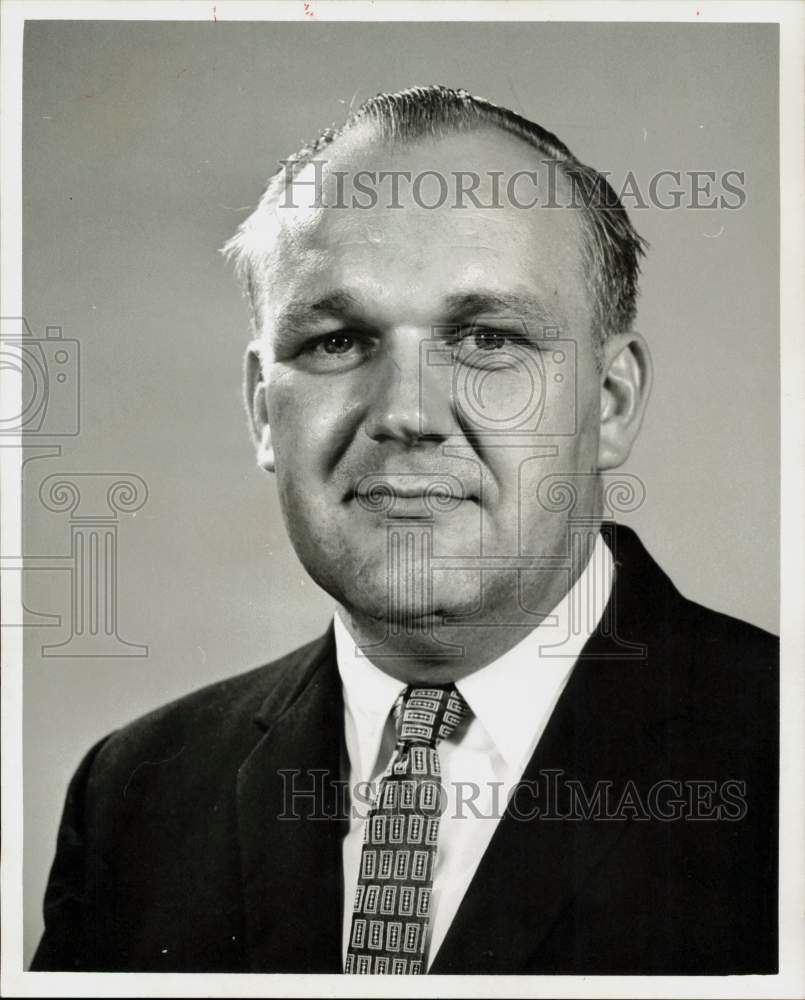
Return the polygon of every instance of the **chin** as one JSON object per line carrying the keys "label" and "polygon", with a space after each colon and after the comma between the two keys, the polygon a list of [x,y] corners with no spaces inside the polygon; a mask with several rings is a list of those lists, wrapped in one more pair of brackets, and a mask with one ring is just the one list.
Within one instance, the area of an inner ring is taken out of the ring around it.
{"label": "chin", "polygon": [[425,629],[441,625],[443,617],[462,617],[471,615],[479,609],[481,602],[481,580],[479,571],[436,570],[415,557],[420,554],[410,552],[397,563],[391,564],[385,538],[381,542],[359,550],[347,545],[338,546],[325,553],[323,548],[297,547],[297,552],[303,565],[314,581],[352,614],[378,621],[399,622],[402,627],[420,621]]}
{"label": "chin", "polygon": [[440,586],[431,581],[430,593],[424,587],[425,580],[409,581],[409,587],[396,592],[388,592],[384,577],[382,593],[379,589],[371,595],[364,590],[349,595],[349,605],[357,611],[378,621],[384,620],[400,628],[426,632],[442,626],[444,619],[453,619],[471,616],[479,610],[481,603],[477,580],[465,585]]}

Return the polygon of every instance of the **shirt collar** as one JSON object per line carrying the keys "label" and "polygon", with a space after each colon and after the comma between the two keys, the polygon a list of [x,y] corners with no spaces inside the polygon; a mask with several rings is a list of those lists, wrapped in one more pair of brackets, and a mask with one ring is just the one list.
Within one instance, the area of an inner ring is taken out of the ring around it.
{"label": "shirt collar", "polygon": [[[523,640],[492,663],[457,682],[456,686],[510,769],[519,769],[528,760],[582,649],[598,625],[611,593],[614,567],[611,553],[599,532],[589,561],[573,586],[555,608]],[[383,672],[358,650],[338,611],[333,618],[337,661],[344,691],[345,707],[354,727],[358,745],[349,754],[359,753],[360,760],[351,759],[352,768],[367,778],[378,755],[385,723],[398,697],[407,685]]]}
{"label": "shirt collar", "polygon": [[340,611],[336,611],[334,618],[334,631],[337,664],[343,687],[345,708],[354,731],[354,746],[348,731],[347,744],[352,768],[359,780],[368,781],[379,751],[385,725],[396,700],[406,687],[405,683],[394,678],[379,669],[356,647],[356,643],[342,620]]}

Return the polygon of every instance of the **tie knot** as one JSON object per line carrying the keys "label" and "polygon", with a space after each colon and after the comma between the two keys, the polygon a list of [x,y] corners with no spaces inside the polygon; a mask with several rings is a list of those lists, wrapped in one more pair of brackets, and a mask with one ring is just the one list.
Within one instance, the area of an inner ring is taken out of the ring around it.
{"label": "tie knot", "polygon": [[446,687],[408,687],[395,705],[395,719],[399,743],[420,743],[435,747],[437,743],[449,737],[469,711],[468,706],[454,685]]}

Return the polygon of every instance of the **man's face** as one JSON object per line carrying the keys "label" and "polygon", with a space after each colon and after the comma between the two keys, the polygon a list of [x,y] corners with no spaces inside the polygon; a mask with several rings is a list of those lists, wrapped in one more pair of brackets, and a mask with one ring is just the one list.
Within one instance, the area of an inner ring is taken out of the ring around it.
{"label": "man's face", "polygon": [[[450,183],[450,194],[441,208],[422,207],[438,201],[439,186],[423,183],[415,200],[412,185],[401,183],[395,209],[386,183],[375,207],[277,208],[282,229],[267,285],[261,350],[265,385],[258,390],[258,410],[265,403],[282,507],[293,546],[310,575],[352,613],[381,619],[393,614],[467,615],[479,606],[483,565],[484,612],[502,623],[524,598],[531,611],[551,611],[545,571],[518,573],[505,565],[506,558],[566,555],[568,511],[548,511],[538,484],[551,474],[593,473],[597,460],[601,381],[593,351],[591,301],[582,260],[579,212],[566,209],[521,209],[506,199],[506,181],[518,171],[535,170],[535,156],[518,140],[491,131],[393,147],[341,139],[329,153],[323,200],[337,202],[332,171],[438,171]],[[456,207],[454,173],[463,169],[482,175],[477,197],[487,206],[492,198],[492,171],[500,172],[501,208]],[[595,476],[586,477],[574,513],[595,512]],[[515,188],[515,197],[527,203],[538,189],[525,180]],[[296,187],[292,199],[299,205],[307,188]]]}

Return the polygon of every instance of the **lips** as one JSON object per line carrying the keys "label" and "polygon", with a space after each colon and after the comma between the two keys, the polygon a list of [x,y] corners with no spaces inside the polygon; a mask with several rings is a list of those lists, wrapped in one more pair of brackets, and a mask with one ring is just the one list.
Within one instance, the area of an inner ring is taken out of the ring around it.
{"label": "lips", "polygon": [[[415,498],[421,498],[432,494],[434,490],[440,488],[431,483],[407,483],[401,486],[390,482],[384,477],[384,481],[379,481],[368,489],[362,488],[355,491],[358,495],[367,495],[387,487],[390,494],[400,499]],[[444,496],[456,496],[451,489],[440,491]],[[458,495],[456,499],[464,499],[463,495]]]}
{"label": "lips", "polygon": [[386,513],[393,516],[395,508],[410,511],[411,506],[421,506],[425,514],[442,513],[456,508],[462,501],[476,499],[468,496],[462,484],[456,477],[446,473],[423,474],[419,473],[373,473],[359,478],[350,494],[364,509],[377,513]]}

